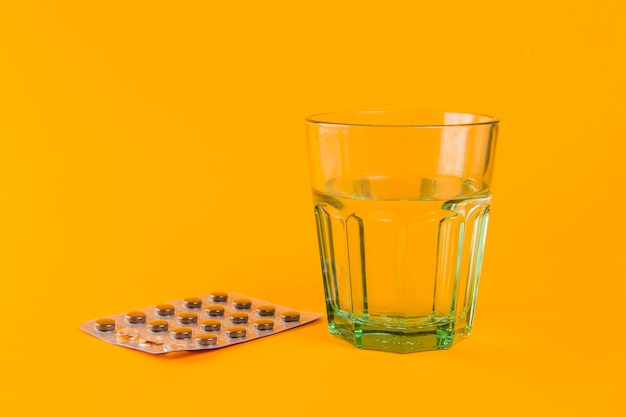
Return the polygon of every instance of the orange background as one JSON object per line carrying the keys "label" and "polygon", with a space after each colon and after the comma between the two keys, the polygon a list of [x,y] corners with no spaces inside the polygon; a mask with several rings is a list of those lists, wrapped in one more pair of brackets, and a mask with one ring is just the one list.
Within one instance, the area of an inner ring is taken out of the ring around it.
{"label": "orange background", "polygon": [[[185,2],[97,1],[5,1],[0,7],[0,249],[2,325],[0,411],[3,415],[180,415],[184,413],[260,415],[470,415],[483,416],[626,415],[626,356],[624,322],[626,291],[624,196],[626,149],[626,25],[626,10],[621,1],[451,1]],[[154,356],[106,344],[79,331],[78,324],[89,319],[214,290],[232,290],[310,311],[323,311],[323,294],[309,187],[303,117],[316,112],[355,109],[446,109],[494,114],[502,119],[497,156],[491,221],[474,334],[450,350],[403,355],[359,350],[327,333],[324,320],[293,331],[214,352]]]}

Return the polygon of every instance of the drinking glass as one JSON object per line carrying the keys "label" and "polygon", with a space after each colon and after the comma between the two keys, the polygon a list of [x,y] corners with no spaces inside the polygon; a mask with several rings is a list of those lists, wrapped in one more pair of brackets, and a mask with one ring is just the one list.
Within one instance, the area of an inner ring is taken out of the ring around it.
{"label": "drinking glass", "polygon": [[361,348],[407,353],[421,350],[446,349],[471,333],[490,209],[491,185],[498,124],[495,117],[470,113],[407,111],[363,111],[319,114],[306,118],[311,181],[329,328],[330,332]]}

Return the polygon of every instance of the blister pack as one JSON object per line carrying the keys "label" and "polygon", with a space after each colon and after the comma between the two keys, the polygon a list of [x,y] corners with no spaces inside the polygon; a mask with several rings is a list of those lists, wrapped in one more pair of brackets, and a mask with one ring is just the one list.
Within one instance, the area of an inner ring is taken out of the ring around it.
{"label": "blister pack", "polygon": [[154,354],[158,354],[176,351],[217,349],[271,335],[300,326],[320,318],[321,314],[300,311],[263,300],[232,292],[214,292],[172,301],[141,309],[91,320],[81,324],[81,329],[105,342]]}

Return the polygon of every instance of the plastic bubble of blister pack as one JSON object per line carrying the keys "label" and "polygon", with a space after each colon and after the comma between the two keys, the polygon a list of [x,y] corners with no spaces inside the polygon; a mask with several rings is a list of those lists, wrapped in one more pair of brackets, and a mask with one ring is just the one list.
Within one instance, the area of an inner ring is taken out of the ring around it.
{"label": "plastic bubble of blister pack", "polygon": [[154,354],[160,354],[175,351],[217,349],[271,335],[303,325],[321,318],[321,314],[301,311],[237,293],[220,291],[163,303],[140,309],[87,321],[81,324],[81,329],[105,342]]}

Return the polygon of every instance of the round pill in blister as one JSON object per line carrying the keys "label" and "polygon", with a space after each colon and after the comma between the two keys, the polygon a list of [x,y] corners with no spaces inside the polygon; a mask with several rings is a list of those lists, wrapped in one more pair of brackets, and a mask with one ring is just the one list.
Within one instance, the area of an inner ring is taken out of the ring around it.
{"label": "round pill in blister", "polygon": [[187,339],[191,338],[192,334],[192,327],[183,326],[181,327],[177,327],[172,329],[170,333],[172,338],[177,339]]}
{"label": "round pill in blister", "polygon": [[198,316],[196,313],[192,312],[182,312],[177,314],[177,321],[181,324],[194,324],[198,322]]}
{"label": "round pill in blister", "polygon": [[285,311],[281,313],[281,319],[285,322],[298,322],[300,319],[300,313],[296,311],[290,311]]}
{"label": "round pill in blister", "polygon": [[209,294],[209,298],[211,302],[226,302],[228,298],[228,294],[225,292],[221,292],[217,291],[219,292],[213,292]]}
{"label": "round pill in blister", "polygon": [[227,337],[234,338],[241,338],[246,337],[246,327],[240,326],[232,326],[225,329],[225,334]]}
{"label": "round pill in blister", "polygon": [[205,332],[212,332],[219,331],[221,327],[221,321],[216,319],[208,319],[200,321],[201,330]]}
{"label": "round pill in blister", "polygon": [[173,304],[163,303],[165,304],[160,304],[155,307],[155,313],[160,316],[169,316],[174,315],[175,310],[175,306]]}
{"label": "round pill in blister", "polygon": [[217,334],[207,333],[206,334],[202,334],[195,336],[195,341],[196,345],[201,346],[207,346],[216,345],[217,341]]}
{"label": "round pill in blister", "polygon": [[150,320],[147,325],[149,331],[156,333],[163,332],[167,331],[169,327],[168,321],[166,320],[154,319],[156,320]]}
{"label": "round pill in blister", "polygon": [[183,304],[185,308],[192,309],[200,309],[202,306],[202,299],[198,297],[188,297],[183,300]]}
{"label": "round pill in blister", "polygon": [[205,310],[208,315],[211,316],[223,316],[225,311],[225,307],[221,305],[208,305]]}
{"label": "round pill in blister", "polygon": [[258,319],[254,321],[254,328],[257,330],[272,330],[274,327],[274,321],[271,319],[264,318],[266,319]]}
{"label": "round pill in blister", "polygon": [[127,323],[132,324],[141,324],[146,322],[147,316],[145,312],[141,311],[131,311],[126,314],[126,319]]}
{"label": "round pill in blister", "polygon": [[275,307],[271,305],[265,304],[261,305],[256,306],[256,313],[260,316],[274,316],[275,312]]}
{"label": "round pill in blister", "polygon": [[244,312],[234,312],[236,313],[231,313],[229,316],[229,320],[231,324],[241,324],[248,323],[248,314]]}
{"label": "round pill in blister", "polygon": [[250,309],[251,307],[251,300],[246,298],[238,298],[233,300],[232,304],[235,309]]}
{"label": "round pill in blister", "polygon": [[114,330],[116,326],[116,322],[114,319],[110,318],[100,318],[95,321],[94,326],[95,329],[101,332],[106,332]]}

